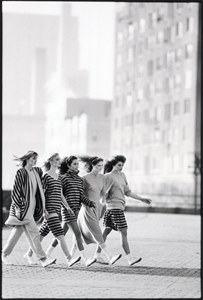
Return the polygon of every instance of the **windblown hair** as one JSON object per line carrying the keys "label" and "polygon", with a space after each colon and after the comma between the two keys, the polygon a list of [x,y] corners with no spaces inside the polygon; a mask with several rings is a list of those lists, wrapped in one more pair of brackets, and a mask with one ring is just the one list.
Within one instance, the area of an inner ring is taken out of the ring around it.
{"label": "windblown hair", "polygon": [[88,173],[92,171],[94,165],[96,165],[101,161],[103,161],[103,158],[95,156],[94,157],[88,156],[81,156],[79,157],[80,161],[82,161],[84,164],[85,168]]}
{"label": "windblown hair", "polygon": [[31,158],[31,157],[35,157],[38,158],[38,153],[34,151],[30,150],[22,156],[20,157],[16,157],[18,156],[12,155],[16,158],[12,159],[19,162],[20,163],[16,165],[19,165],[17,166],[22,165],[20,166],[25,167],[27,163],[27,160]]}
{"label": "windblown hair", "polygon": [[68,156],[70,157],[66,157],[62,159],[61,164],[59,170],[60,174],[63,175],[68,171],[69,167],[73,161],[73,160],[78,159],[76,156]]}
{"label": "windblown hair", "polygon": [[55,154],[51,155],[51,157],[50,157],[45,161],[44,166],[46,171],[50,170],[51,166],[51,162],[53,159],[54,158],[60,154],[57,153],[53,153]]}
{"label": "windblown hair", "polygon": [[118,155],[114,156],[111,160],[107,160],[107,161],[104,166],[104,174],[107,173],[111,172],[113,168],[118,162],[122,162],[124,164],[126,162],[126,158],[122,155]]}

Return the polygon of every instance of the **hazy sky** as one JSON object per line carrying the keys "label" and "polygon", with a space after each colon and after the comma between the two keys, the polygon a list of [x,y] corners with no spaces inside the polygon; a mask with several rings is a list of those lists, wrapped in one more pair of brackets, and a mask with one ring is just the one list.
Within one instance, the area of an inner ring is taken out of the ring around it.
{"label": "hazy sky", "polygon": [[[114,71],[114,51],[115,11],[115,2],[70,2],[72,5],[72,16],[79,16],[79,32],[80,54],[80,68],[85,69],[89,71],[89,94],[90,98],[105,99],[111,100],[113,97]],[[46,2],[42,1],[3,1],[3,12],[29,13],[50,14],[60,14],[60,1]]]}

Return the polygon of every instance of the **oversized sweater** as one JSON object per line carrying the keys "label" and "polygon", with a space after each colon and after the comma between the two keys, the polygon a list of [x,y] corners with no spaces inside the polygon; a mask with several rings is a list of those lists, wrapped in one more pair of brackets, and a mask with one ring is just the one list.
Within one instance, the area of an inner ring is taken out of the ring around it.
{"label": "oversized sweater", "polygon": [[[20,208],[21,212],[20,218],[21,222],[24,218],[28,210],[30,203],[30,190],[29,177],[28,173],[24,167],[18,169],[15,176],[13,188],[11,194],[11,201],[12,199],[10,210],[10,214],[11,216],[15,216],[16,212],[16,208]],[[37,167],[33,167],[33,171],[36,177],[38,177],[37,184],[37,190],[35,195],[36,203],[35,209],[34,212],[34,217],[35,221],[39,221],[41,218],[43,214],[42,196],[43,191],[42,189],[41,180],[43,172],[41,168]]]}
{"label": "oversized sweater", "polygon": [[129,195],[131,191],[128,185],[128,183],[125,174],[122,172],[113,171],[105,174],[107,189],[110,188],[107,195],[106,200],[106,208],[109,209],[119,209],[124,210],[125,206],[125,196],[129,196]]}

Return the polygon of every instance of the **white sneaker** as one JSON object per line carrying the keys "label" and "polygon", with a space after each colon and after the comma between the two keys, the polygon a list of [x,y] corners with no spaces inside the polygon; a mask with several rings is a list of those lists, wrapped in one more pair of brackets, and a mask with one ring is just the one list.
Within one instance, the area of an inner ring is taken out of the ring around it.
{"label": "white sneaker", "polygon": [[141,256],[140,258],[133,258],[129,260],[129,266],[131,266],[135,264],[136,263],[140,262],[142,260]]}
{"label": "white sneaker", "polygon": [[102,257],[98,257],[97,259],[96,257],[96,263],[107,265],[109,264],[109,263],[105,261]]}
{"label": "white sneaker", "polygon": [[122,254],[117,254],[119,255],[112,256],[109,262],[110,265],[114,264],[117,260],[121,258]]}
{"label": "white sneaker", "polygon": [[56,259],[54,258],[48,258],[48,257],[43,261],[41,261],[42,266],[45,267],[52,264],[56,262]]}
{"label": "white sneaker", "polygon": [[7,265],[11,264],[9,261],[6,254],[5,256],[2,252],[1,257],[1,259],[4,264]]}
{"label": "white sneaker", "polygon": [[72,257],[68,262],[68,266],[70,267],[74,265],[75,264],[80,261],[81,257],[78,257],[74,259]]}
{"label": "white sneaker", "polygon": [[95,263],[96,262],[96,258],[90,259],[92,258],[88,258],[85,260],[85,264],[87,268],[88,267]]}
{"label": "white sneaker", "polygon": [[32,256],[29,256],[28,252],[26,252],[23,257],[26,258],[29,264],[35,264],[35,262]]}

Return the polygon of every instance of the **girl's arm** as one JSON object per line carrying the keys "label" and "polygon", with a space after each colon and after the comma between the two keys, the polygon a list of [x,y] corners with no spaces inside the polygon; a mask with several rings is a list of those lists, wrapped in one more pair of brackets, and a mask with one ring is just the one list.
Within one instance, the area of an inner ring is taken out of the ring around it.
{"label": "girl's arm", "polygon": [[72,213],[74,216],[74,213],[70,207],[65,197],[62,192],[62,189],[61,192],[61,196],[62,202],[67,210],[71,212],[69,213]]}
{"label": "girl's arm", "polygon": [[127,195],[129,197],[133,198],[137,200],[139,200],[147,204],[149,204],[153,201],[152,200],[148,198],[144,198],[137,195],[131,191],[129,191]]}

